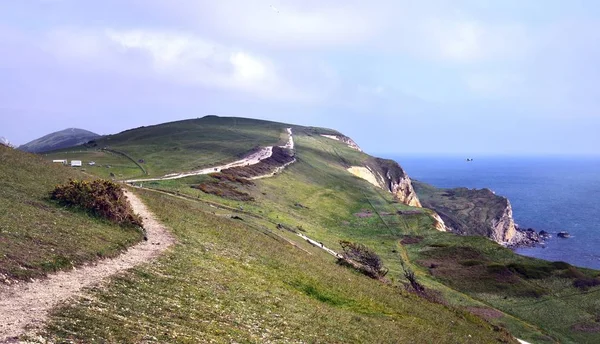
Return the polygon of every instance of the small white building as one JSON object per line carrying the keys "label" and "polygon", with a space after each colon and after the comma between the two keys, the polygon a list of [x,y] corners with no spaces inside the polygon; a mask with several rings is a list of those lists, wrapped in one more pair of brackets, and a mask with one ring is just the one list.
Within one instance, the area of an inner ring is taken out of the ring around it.
{"label": "small white building", "polygon": [[60,163],[64,165],[67,165],[67,160],[65,159],[57,159],[53,160],[53,163]]}
{"label": "small white building", "polygon": [[71,160],[71,165],[69,166],[74,167],[81,167],[82,165],[82,161],[80,160]]}
{"label": "small white building", "polygon": [[95,166],[96,163],[94,161],[90,161],[88,164],[91,166]]}

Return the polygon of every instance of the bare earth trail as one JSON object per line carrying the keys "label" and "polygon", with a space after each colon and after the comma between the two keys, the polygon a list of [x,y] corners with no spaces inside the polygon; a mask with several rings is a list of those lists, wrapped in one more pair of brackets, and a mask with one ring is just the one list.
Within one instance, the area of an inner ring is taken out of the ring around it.
{"label": "bare earth trail", "polygon": [[[165,180],[179,179],[191,176],[202,175],[219,172],[230,168],[246,166],[258,164],[263,160],[272,156],[273,146],[267,146],[239,160],[223,165],[209,167],[189,172],[172,173],[162,177],[124,180],[125,183],[134,183]],[[294,144],[292,128],[286,128],[286,132],[288,133],[288,140],[284,146],[279,146],[282,148],[294,150]],[[281,171],[287,166],[295,161],[295,160],[278,168],[274,173],[263,176],[252,178],[254,179],[258,179],[271,176]]]}
{"label": "bare earth trail", "polygon": [[42,327],[51,309],[73,297],[81,295],[83,288],[99,284],[115,274],[148,262],[157,257],[170,246],[175,243],[175,239],[164,226],[159,223],[138,197],[130,192],[126,192],[127,197],[134,211],[142,217],[148,240],[135,245],[119,256],[112,259],[106,259],[83,266],[71,271],[59,272],[51,275],[46,279],[0,287],[0,343],[11,343],[18,342],[18,336]]}

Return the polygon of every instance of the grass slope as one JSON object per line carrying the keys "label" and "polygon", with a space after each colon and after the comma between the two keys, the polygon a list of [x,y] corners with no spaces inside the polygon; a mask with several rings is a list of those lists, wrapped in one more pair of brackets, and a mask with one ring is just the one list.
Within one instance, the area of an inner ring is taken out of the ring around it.
{"label": "grass slope", "polygon": [[[304,233],[330,247],[339,249],[337,242],[341,239],[359,241],[375,249],[382,257],[390,269],[390,278],[403,282],[400,264],[401,258],[409,262],[424,284],[440,291],[451,305],[473,309],[497,309],[501,311],[489,319],[494,323],[509,329],[518,336],[537,342],[596,342],[600,336],[596,329],[600,313],[596,299],[597,288],[584,292],[574,287],[574,275],[583,274],[590,278],[596,276],[597,272],[521,257],[483,237],[462,237],[433,230],[431,219],[425,210],[411,208],[393,202],[390,195],[347,173],[344,167],[365,162],[368,156],[348,148],[345,144],[315,135],[310,130],[296,130],[295,136],[298,161],[277,177],[256,181],[257,186],[237,186],[255,198],[256,202],[241,202],[202,193],[189,186],[211,179],[206,176],[186,179],[151,183],[147,186],[239,209],[265,219],[271,224],[282,223],[291,228],[301,228]],[[402,244],[406,236],[423,238],[415,244]],[[371,216],[356,216],[370,212]]]}
{"label": "grass slope", "polygon": [[[600,338],[600,304],[597,297],[598,286],[583,292],[572,285],[579,278],[595,278],[599,272],[522,257],[482,237],[463,237],[435,231],[428,210],[408,207],[394,202],[389,194],[348,173],[345,167],[366,162],[370,156],[351,149],[344,143],[321,137],[322,129],[293,126],[298,161],[274,178],[258,180],[252,185],[229,183],[226,188],[249,194],[255,201],[242,201],[205,193],[191,186],[215,182],[211,176],[199,176],[175,180],[143,183],[147,187],[167,192],[172,196],[145,192],[144,196],[158,216],[173,229],[181,241],[181,246],[160,262],[116,280],[106,292],[96,291],[92,298],[57,311],[50,333],[60,338],[83,338],[90,336],[110,341],[136,341],[147,340],[193,342],[200,338],[222,342],[310,341],[317,342],[437,342],[448,340],[455,342],[490,342],[492,337],[472,339],[463,332],[437,323],[438,311],[445,323],[473,326],[470,316],[459,315],[463,320],[454,320],[441,307],[403,293],[401,260],[413,268],[423,284],[439,293],[452,308],[466,309],[486,317],[492,324],[509,329],[516,336],[537,343],[596,343]],[[303,233],[338,251],[341,239],[361,242],[374,249],[390,269],[388,277],[395,288],[381,284],[334,264],[333,259],[307,246],[292,232],[276,229],[278,224]],[[272,124],[274,131],[281,132],[286,126]],[[487,337],[491,332],[481,329],[480,334]],[[413,308],[431,311],[428,316]],[[259,131],[263,122],[253,127],[252,131]],[[302,249],[295,248],[288,243],[293,242]],[[381,331],[372,330],[375,323]],[[233,221],[232,214],[242,219]],[[440,325],[439,331],[429,329]]]}
{"label": "grass slope", "polygon": [[[142,159],[149,176],[162,176],[169,173],[194,170],[203,167],[229,162],[238,159],[257,146],[283,144],[287,138],[284,124],[272,122],[230,117],[225,118],[214,116],[207,116],[202,118],[173,122],[128,130],[114,135],[108,135],[96,140],[95,144],[80,146],[70,151],[97,151],[102,148],[108,147],[113,150],[125,153],[136,161]],[[57,156],[54,151],[52,157]],[[124,174],[125,178],[131,176]]]}
{"label": "grass slope", "polygon": [[487,343],[509,340],[505,333],[493,331],[491,327],[472,315],[427,302],[398,288],[383,284],[335,264],[332,257],[300,242],[301,250],[257,227],[243,221],[228,219],[197,202],[176,199],[146,191],[141,194],[149,206],[174,232],[180,243],[174,250],[159,261],[115,279],[106,290],[97,290],[77,304],[57,309],[48,330],[53,340],[64,340],[130,343],[139,342],[291,343],[310,342],[345,343],[363,342],[384,343],[412,342],[419,343]]}
{"label": "grass slope", "polygon": [[141,239],[140,232],[133,230],[125,230],[120,227],[81,213],[62,208],[49,200],[48,194],[56,184],[67,182],[69,178],[86,178],[82,174],[61,165],[54,165],[35,155],[8,148],[0,145],[0,282],[21,279],[37,278],[49,272],[71,267],[94,259],[116,255],[123,249]]}

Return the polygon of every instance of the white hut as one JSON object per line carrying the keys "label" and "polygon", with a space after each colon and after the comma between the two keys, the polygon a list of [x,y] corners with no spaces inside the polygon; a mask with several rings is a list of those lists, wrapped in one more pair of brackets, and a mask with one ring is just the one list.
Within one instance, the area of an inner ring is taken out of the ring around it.
{"label": "white hut", "polygon": [[71,165],[69,166],[74,167],[81,167],[82,165],[82,161],[80,160],[71,160]]}

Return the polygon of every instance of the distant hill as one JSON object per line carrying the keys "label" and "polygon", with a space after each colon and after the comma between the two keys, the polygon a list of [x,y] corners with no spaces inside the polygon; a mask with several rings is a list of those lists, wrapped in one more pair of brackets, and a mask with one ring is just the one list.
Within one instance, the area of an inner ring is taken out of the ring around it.
{"label": "distant hill", "polygon": [[66,148],[82,144],[99,137],[100,135],[86,130],[75,128],[69,128],[64,130],[52,133],[27,143],[18,147],[19,150],[33,153],[37,153],[49,151]]}

